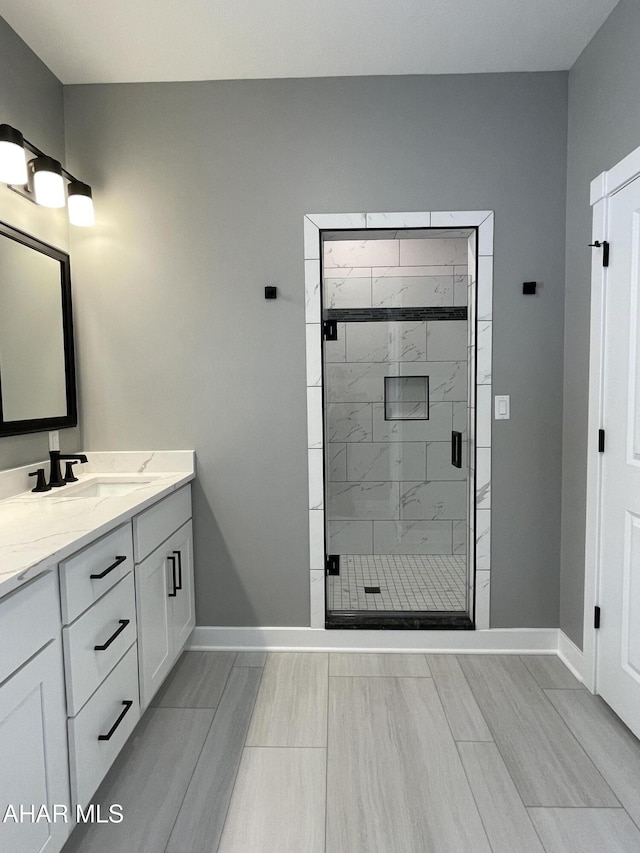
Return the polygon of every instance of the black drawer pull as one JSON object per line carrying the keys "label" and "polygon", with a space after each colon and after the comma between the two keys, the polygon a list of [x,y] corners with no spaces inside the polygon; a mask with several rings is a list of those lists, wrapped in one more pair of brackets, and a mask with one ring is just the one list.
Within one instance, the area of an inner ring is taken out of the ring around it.
{"label": "black drawer pull", "polygon": [[106,741],[110,740],[113,735],[134,703],[130,700],[124,700],[122,703],[124,709],[109,731],[106,735],[99,735],[98,738],[99,741]]}
{"label": "black drawer pull", "polygon": [[178,588],[176,582],[176,557],[171,555],[166,558],[171,561],[172,567],[172,575],[173,591],[168,593],[168,597],[176,597]]}
{"label": "black drawer pull", "polygon": [[461,468],[462,466],[462,433],[458,431],[452,431],[451,436],[451,463],[454,467]]}
{"label": "black drawer pull", "polygon": [[115,562],[102,572],[97,574],[91,574],[89,579],[102,579],[108,574],[116,568],[128,558],[125,556],[117,556]]}
{"label": "black drawer pull", "polygon": [[175,588],[177,591],[182,589],[182,567],[181,552],[175,549],[172,554],[177,555],[178,565],[178,582]]}
{"label": "black drawer pull", "polygon": [[130,623],[130,620],[124,619],[119,621],[119,626],[109,639],[105,643],[101,645],[95,645],[93,650],[106,650],[124,630]]}

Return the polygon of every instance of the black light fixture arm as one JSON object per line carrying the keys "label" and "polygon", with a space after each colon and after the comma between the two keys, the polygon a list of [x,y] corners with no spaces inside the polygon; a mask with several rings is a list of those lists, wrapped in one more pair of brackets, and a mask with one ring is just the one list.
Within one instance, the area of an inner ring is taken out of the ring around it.
{"label": "black light fixture arm", "polygon": [[[30,141],[23,137],[23,144],[26,149],[37,157],[49,157],[45,153],[30,142]],[[61,169],[62,175],[69,181],[74,182],[78,182],[80,181],[61,165]]]}

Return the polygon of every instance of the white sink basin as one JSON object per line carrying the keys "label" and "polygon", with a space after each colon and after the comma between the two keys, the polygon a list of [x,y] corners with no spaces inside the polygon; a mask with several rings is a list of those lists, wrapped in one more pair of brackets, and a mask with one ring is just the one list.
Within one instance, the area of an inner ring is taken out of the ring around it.
{"label": "white sink basin", "polygon": [[130,480],[94,479],[88,482],[80,482],[77,484],[65,486],[50,493],[60,497],[77,498],[114,497],[118,497],[129,493],[142,485],[152,482],[150,478],[142,479]]}

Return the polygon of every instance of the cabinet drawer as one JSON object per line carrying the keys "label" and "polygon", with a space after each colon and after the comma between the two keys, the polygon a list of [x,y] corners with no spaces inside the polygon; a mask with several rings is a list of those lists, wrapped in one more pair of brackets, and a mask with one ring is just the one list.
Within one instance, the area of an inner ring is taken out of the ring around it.
{"label": "cabinet drawer", "polygon": [[176,530],[191,518],[191,487],[187,485],[142,513],[134,519],[135,561],[139,563],[162,543]]}
{"label": "cabinet drawer", "polygon": [[0,683],[53,638],[59,636],[60,626],[60,618],[57,583],[57,573],[50,569],[43,575],[26,584],[0,600]]}
{"label": "cabinet drawer", "polygon": [[[63,629],[63,634],[68,716],[75,716],[136,639],[135,591],[133,573],[129,574],[72,624]],[[95,646],[108,646],[96,650]]]}
{"label": "cabinet drawer", "polygon": [[132,570],[133,557],[131,527],[128,522],[87,547],[69,559],[60,564],[61,601],[63,623],[70,623],[119,581],[123,577]]}
{"label": "cabinet drawer", "polygon": [[68,721],[72,793],[73,802],[84,806],[88,803],[137,723],[140,715],[138,693],[137,662],[137,648],[134,644],[77,716]]}

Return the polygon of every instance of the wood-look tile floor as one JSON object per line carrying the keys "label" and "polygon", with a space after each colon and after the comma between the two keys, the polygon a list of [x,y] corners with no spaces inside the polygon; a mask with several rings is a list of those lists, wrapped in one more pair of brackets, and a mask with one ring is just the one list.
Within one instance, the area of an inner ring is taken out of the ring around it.
{"label": "wood-look tile floor", "polygon": [[507,656],[469,655],[185,652],[93,799],[106,811],[111,804],[121,804],[125,815],[122,824],[96,824],[75,830],[62,853],[593,853],[640,853],[640,743],[600,699],[589,694],[555,656]]}

